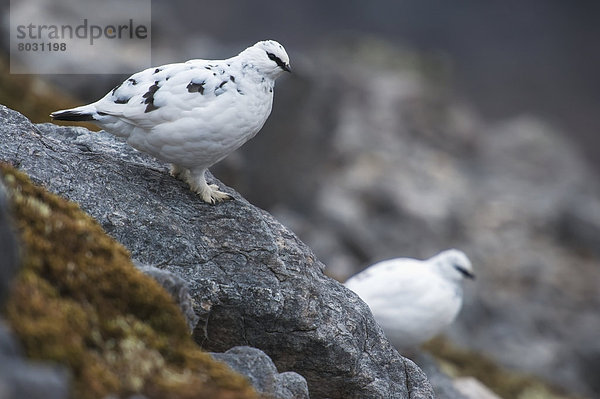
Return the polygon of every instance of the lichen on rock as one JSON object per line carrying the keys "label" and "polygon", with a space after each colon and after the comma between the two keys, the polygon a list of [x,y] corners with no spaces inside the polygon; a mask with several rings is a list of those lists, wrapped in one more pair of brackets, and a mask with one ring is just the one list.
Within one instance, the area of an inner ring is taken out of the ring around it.
{"label": "lichen on rock", "polygon": [[101,398],[111,394],[120,396],[141,393],[150,398],[254,398],[259,397],[247,380],[199,349],[189,335],[186,322],[172,298],[153,280],[134,267],[126,250],[106,234],[98,224],[75,204],[50,193],[31,183],[27,177],[7,164],[0,164],[0,171],[7,189],[22,247],[22,269],[13,284],[12,290],[3,310],[8,322],[19,338],[28,357],[67,365],[74,376],[73,396],[79,398]]}

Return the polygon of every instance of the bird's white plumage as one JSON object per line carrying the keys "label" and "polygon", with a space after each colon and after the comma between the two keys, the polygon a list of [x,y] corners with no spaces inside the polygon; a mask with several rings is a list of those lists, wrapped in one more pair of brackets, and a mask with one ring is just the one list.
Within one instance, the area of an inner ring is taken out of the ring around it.
{"label": "bird's white plumage", "polygon": [[392,343],[397,347],[403,349],[411,348],[435,336],[453,321],[459,312],[462,305],[462,280],[466,277],[473,278],[471,263],[464,253],[452,248],[426,260],[420,260],[409,258],[398,258],[376,263],[346,281],[345,285],[361,297],[369,306],[376,320]]}
{"label": "bird's white plumage", "polygon": [[204,174],[207,168],[219,161],[242,145],[260,130],[271,112],[275,79],[282,73],[289,70],[289,58],[283,46],[271,39],[254,44],[234,57],[223,60],[196,60],[150,68],[133,75],[112,90],[97,102],[72,109],[54,112],[51,116],[56,119],[69,120],[91,120],[110,133],[126,138],[130,146],[173,164],[173,174],[187,181],[193,190],[199,193],[204,201],[214,203],[227,198],[226,194],[206,184]]}

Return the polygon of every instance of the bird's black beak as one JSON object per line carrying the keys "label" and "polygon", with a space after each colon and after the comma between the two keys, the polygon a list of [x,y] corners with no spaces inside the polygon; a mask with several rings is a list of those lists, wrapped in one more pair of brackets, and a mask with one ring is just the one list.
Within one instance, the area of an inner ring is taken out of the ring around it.
{"label": "bird's black beak", "polygon": [[283,70],[290,73],[292,72],[291,69],[290,65],[288,64],[284,64],[282,67]]}

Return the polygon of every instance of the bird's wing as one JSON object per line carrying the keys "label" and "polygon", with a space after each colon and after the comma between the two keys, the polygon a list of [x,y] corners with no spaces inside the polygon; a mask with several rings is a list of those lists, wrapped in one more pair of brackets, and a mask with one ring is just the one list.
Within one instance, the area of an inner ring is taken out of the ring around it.
{"label": "bird's wing", "polygon": [[383,309],[388,307],[387,303],[391,300],[398,298],[403,301],[403,305],[408,305],[417,309],[434,307],[438,290],[445,289],[443,280],[424,262],[415,259],[403,258],[381,262],[356,275],[345,284],[354,291],[373,308]]}
{"label": "bird's wing", "polygon": [[[426,262],[410,259],[395,259],[377,264],[349,280],[346,285],[355,292],[370,306],[373,313],[391,320],[402,310],[404,319],[410,320],[435,319],[442,318],[456,307],[456,300],[461,301],[455,296],[454,287],[445,280]],[[447,298],[441,302],[440,298]]]}
{"label": "bird's wing", "polygon": [[353,277],[346,282],[346,286],[357,293],[367,301],[367,298],[378,298],[393,295],[399,292],[405,292],[408,296],[422,291],[424,283],[420,276],[424,270],[424,266],[421,261],[405,258],[407,259],[394,259],[377,263]]}
{"label": "bird's wing", "polygon": [[148,128],[167,121],[175,120],[186,117],[191,111],[206,110],[210,108],[218,109],[219,103],[225,103],[235,89],[235,78],[232,79],[224,64],[220,64],[216,61],[193,60],[185,63],[170,64],[144,70],[131,76],[94,104],[98,113],[118,118],[128,123],[144,128]]}

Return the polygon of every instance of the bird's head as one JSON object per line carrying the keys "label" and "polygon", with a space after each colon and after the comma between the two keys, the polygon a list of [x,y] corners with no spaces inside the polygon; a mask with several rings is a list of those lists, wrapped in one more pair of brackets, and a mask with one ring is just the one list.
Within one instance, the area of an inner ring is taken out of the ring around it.
{"label": "bird's head", "polygon": [[466,254],[459,250],[455,249],[450,249],[445,251],[444,251],[435,256],[436,263],[437,263],[445,275],[454,280],[460,281],[465,278],[474,279],[475,277],[471,263]]}
{"label": "bird's head", "polygon": [[239,55],[244,55],[256,68],[267,76],[273,79],[277,78],[282,72],[291,72],[289,60],[289,57],[282,45],[272,39],[259,42],[245,50]]}

